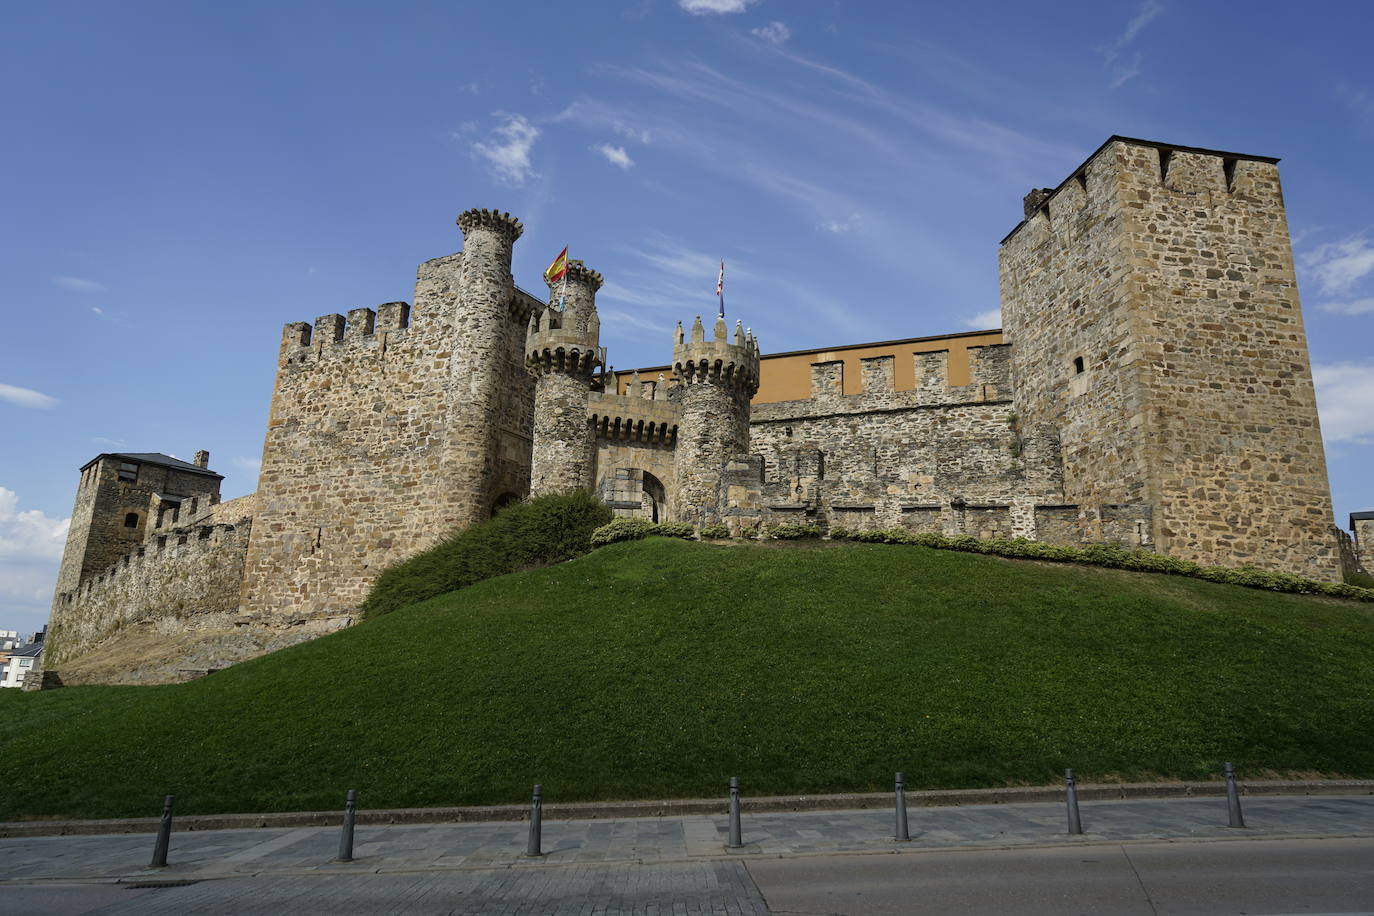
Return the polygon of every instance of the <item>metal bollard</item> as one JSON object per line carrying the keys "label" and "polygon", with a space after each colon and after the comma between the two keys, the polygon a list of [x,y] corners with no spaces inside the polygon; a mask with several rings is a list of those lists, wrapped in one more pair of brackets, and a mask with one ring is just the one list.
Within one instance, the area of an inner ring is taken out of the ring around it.
{"label": "metal bollard", "polygon": [[1229,828],[1242,828],[1246,827],[1243,817],[1232,763],[1228,762],[1224,764],[1228,810]]}
{"label": "metal bollard", "polygon": [[356,814],[357,791],[351,788],[347,793],[337,860],[341,862],[348,862],[353,860],[353,845]]}
{"label": "metal bollard", "polygon": [[1073,835],[1081,835],[1083,831],[1080,819],[1075,776],[1072,768],[1065,769],[1068,834]]}
{"label": "metal bollard", "polygon": [[542,857],[542,784],[534,784],[526,857]]}
{"label": "metal bollard", "polygon": [[896,841],[909,841],[909,834],[903,773],[897,771],[896,776],[895,790],[896,808],[895,837]]}
{"label": "metal bollard", "polygon": [[164,805],[156,839],[154,853],[149,867],[166,867],[172,822],[174,799],[174,795],[166,795],[164,801]]}
{"label": "metal bollard", "polygon": [[742,839],[739,782],[738,777],[731,777],[729,785],[729,836],[727,848],[739,848],[743,846]]}

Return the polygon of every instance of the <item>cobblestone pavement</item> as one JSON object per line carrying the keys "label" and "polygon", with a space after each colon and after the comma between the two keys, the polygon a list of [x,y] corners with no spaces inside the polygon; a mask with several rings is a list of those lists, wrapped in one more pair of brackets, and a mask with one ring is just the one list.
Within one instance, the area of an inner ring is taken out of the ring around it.
{"label": "cobblestone pavement", "polygon": [[[8,909],[5,895],[61,882],[195,882],[186,886],[130,890],[128,898],[65,913],[356,912],[746,914],[767,912],[745,863],[776,857],[1172,840],[1251,839],[1314,836],[1374,836],[1374,796],[1250,797],[1244,800],[1247,830],[1228,829],[1225,799],[1214,798],[1083,803],[1084,838],[1067,837],[1063,805],[1046,803],[910,809],[911,843],[895,843],[891,810],[770,814],[743,815],[744,849],[726,850],[727,818],[707,816],[544,822],[543,858],[525,858],[528,825],[520,822],[358,827],[352,864],[331,862],[339,841],[336,827],[175,832],[166,869],[148,869],[153,837],[148,834],[0,839],[0,910]],[[252,891],[225,909],[223,880],[252,877]]]}

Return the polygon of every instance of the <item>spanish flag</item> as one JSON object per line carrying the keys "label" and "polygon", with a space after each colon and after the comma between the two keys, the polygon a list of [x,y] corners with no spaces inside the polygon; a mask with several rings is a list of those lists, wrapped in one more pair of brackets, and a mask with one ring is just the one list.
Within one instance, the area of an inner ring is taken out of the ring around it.
{"label": "spanish flag", "polygon": [[564,277],[568,268],[568,248],[565,246],[543,274],[547,283],[552,283]]}

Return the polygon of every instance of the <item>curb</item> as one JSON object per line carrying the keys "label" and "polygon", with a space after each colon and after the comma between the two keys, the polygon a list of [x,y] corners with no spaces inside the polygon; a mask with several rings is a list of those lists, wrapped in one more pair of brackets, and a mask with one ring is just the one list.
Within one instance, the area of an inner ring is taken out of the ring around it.
{"label": "curb", "polygon": [[[570,820],[726,815],[726,799],[544,803],[542,808],[545,819]],[[522,821],[528,816],[529,805],[506,805],[358,810],[356,822],[359,826]],[[177,816],[172,825],[175,831],[338,826],[342,809],[333,811]],[[979,805],[1062,801],[1063,786],[906,791],[906,800],[909,807]],[[0,838],[148,833],[157,832],[159,817],[123,819],[23,821],[0,823]],[[1077,790],[1079,801],[1139,800],[1223,796],[1226,790],[1223,782],[1173,783],[1079,784]],[[756,797],[744,799],[746,809],[752,813],[851,810],[891,807],[891,792]],[[1238,784],[1245,796],[1374,795],[1374,780],[1259,780]]]}

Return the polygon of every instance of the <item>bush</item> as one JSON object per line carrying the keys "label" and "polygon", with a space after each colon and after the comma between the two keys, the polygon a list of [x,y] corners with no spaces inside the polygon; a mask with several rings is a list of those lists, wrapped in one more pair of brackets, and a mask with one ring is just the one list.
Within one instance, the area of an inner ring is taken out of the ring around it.
{"label": "bush", "polygon": [[580,491],[542,497],[510,506],[491,519],[452,534],[441,543],[382,572],[359,610],[363,618],[374,617],[496,576],[559,562],[587,553],[592,547],[591,534],[612,517],[610,509],[590,493]]}
{"label": "bush", "polygon": [[1357,587],[1374,589],[1374,575],[1361,572],[1348,571],[1344,573],[1344,581],[1346,585]]}
{"label": "bush", "polygon": [[948,536],[932,532],[914,533],[906,529],[870,529],[854,531],[838,528],[831,531],[831,538],[866,543],[905,544],[1014,558],[1036,559],[1057,562],[1069,562],[1113,568],[1164,573],[1281,592],[1323,595],[1363,601],[1374,601],[1374,589],[1352,582],[1350,573],[1343,584],[1323,583],[1293,575],[1246,567],[1234,568],[1204,567],[1192,561],[1166,556],[1142,549],[1131,550],[1114,544],[1091,544],[1080,547],[1047,544],[1021,538],[980,540],[968,535]]}
{"label": "bush", "polygon": [[601,547],[615,542],[642,539],[650,534],[655,525],[647,519],[637,518],[618,518],[596,529],[590,536],[590,542],[593,547]]}
{"label": "bush", "polygon": [[691,539],[695,536],[694,526],[688,523],[654,523],[642,518],[618,518],[592,532],[591,543],[594,548],[621,541],[636,540],[651,536]]}
{"label": "bush", "polygon": [[716,523],[702,527],[700,534],[703,539],[725,539],[730,537],[729,529],[723,524]]}
{"label": "bush", "polygon": [[770,526],[765,529],[765,536],[781,540],[790,540],[816,538],[821,536],[820,528],[815,525],[805,525],[786,524]]}

